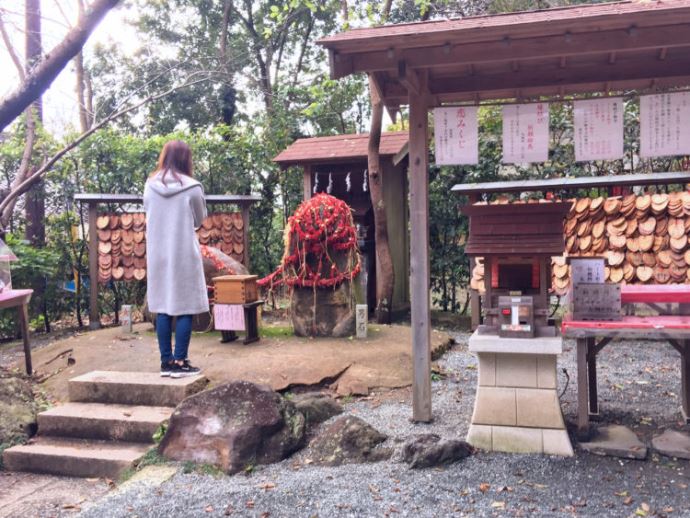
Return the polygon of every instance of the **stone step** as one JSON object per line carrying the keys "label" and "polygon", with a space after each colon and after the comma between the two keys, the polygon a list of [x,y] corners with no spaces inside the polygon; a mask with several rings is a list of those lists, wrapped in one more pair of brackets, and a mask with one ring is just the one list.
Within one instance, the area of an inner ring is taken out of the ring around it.
{"label": "stone step", "polygon": [[21,471],[79,477],[104,477],[116,479],[137,460],[143,456],[152,446],[147,444],[46,437],[39,437],[29,444],[11,447],[3,452],[3,466],[10,471]]}
{"label": "stone step", "polygon": [[159,373],[140,372],[93,371],[69,380],[68,386],[70,402],[79,402],[110,403],[129,405],[141,405],[174,407],[187,397],[204,389],[208,380],[202,375],[176,379],[161,377]]}
{"label": "stone step", "polygon": [[55,407],[38,415],[38,428],[40,436],[54,436],[78,438],[111,440],[131,442],[152,443],[152,437],[162,422],[168,419],[174,410],[174,407],[142,406],[137,406],[113,404],[72,402]]}

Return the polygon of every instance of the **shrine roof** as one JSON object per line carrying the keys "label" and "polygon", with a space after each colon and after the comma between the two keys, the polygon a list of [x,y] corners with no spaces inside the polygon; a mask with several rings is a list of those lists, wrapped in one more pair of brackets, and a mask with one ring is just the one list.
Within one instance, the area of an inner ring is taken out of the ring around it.
{"label": "shrine roof", "polygon": [[498,100],[515,99],[521,102],[548,97],[565,98],[577,94],[628,92],[653,92],[690,86],[690,0],[663,0],[659,1],[628,1],[566,7],[550,9],[354,29],[324,38],[317,42],[328,49],[331,77],[339,78],[358,73],[369,73],[376,90],[391,114],[408,104],[411,96],[423,96],[428,107],[458,102],[476,104]]}
{"label": "shrine roof", "polygon": [[[297,140],[272,160],[284,167],[292,165],[345,162],[356,160],[367,160],[369,133],[303,138]],[[396,132],[385,132],[381,134],[380,151],[381,157],[398,156],[402,157],[407,154],[408,134],[406,130]]]}

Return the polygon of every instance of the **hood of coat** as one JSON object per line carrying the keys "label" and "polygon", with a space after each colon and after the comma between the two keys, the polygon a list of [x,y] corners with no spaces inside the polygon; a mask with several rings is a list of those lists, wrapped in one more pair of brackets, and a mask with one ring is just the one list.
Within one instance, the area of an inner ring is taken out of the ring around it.
{"label": "hood of coat", "polygon": [[170,172],[169,172],[163,177],[162,173],[158,173],[147,181],[150,188],[163,197],[171,197],[195,187],[202,185],[196,180],[188,176],[182,174],[178,174],[177,177]]}

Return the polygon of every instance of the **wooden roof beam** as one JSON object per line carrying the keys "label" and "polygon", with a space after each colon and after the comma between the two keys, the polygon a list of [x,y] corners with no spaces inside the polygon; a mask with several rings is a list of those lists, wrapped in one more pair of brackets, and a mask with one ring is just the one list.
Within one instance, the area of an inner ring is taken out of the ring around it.
{"label": "wooden roof beam", "polygon": [[419,95],[421,91],[420,80],[416,72],[408,67],[405,61],[402,60],[398,62],[398,80],[407,90],[411,94]]}
{"label": "wooden roof beam", "polygon": [[[626,81],[682,77],[686,77],[690,68],[690,52],[683,56],[662,61],[650,60],[643,62],[635,60],[620,60],[607,68],[599,65],[571,66],[564,69],[556,67],[541,67],[488,75],[435,77],[429,81],[431,95],[443,96],[450,94],[473,94],[477,92],[504,91],[508,89],[515,90],[544,87],[552,87],[557,89],[561,86],[567,87],[571,85],[596,83],[603,84],[607,82],[613,84]],[[405,101],[408,92],[397,83],[387,83],[384,92],[384,97]]]}
{"label": "wooden roof beam", "polygon": [[331,76],[336,79],[356,72],[385,71],[396,71],[399,59],[405,60],[407,66],[414,69],[498,62],[505,62],[566,56],[617,53],[629,51],[684,47],[690,46],[690,23],[653,28],[635,28],[636,37],[631,37],[627,30],[604,31],[593,33],[568,33],[567,38],[563,35],[503,40],[466,44],[447,42],[441,45],[411,48],[391,52],[392,49],[351,54],[339,54],[330,49]]}

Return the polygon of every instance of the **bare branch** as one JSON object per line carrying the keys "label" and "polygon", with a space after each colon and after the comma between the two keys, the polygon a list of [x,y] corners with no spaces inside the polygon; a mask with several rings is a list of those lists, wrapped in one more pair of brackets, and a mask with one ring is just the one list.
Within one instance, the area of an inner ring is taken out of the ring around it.
{"label": "bare branch", "polygon": [[[8,195],[17,188],[26,178],[30,171],[31,161],[35,139],[35,122],[33,108],[28,108],[25,113],[26,117],[26,126],[25,145],[19,168],[10,186]],[[7,209],[0,211],[0,224],[3,229],[8,227],[17,199],[15,198],[7,207]]]}
{"label": "bare branch", "polygon": [[149,96],[137,103],[112,114],[93,126],[87,131],[81,134],[74,140],[57,152],[38,169],[14,188],[7,195],[0,204],[0,215],[4,212],[15,199],[26,192],[48,172],[57,161],[95,132],[114,120],[146,104],[162,98],[180,89],[188,87],[208,80],[207,76],[203,78],[172,87],[161,93]]}
{"label": "bare branch", "polygon": [[17,69],[20,80],[23,81],[25,77],[24,68],[21,62],[12,45],[3,20],[2,16],[2,12],[0,10],[0,32],[2,36],[3,41],[12,60],[14,64]]}
{"label": "bare branch", "polygon": [[68,32],[64,39],[37,64],[25,78],[16,90],[0,101],[0,132],[27,107],[39,97],[50,85],[60,72],[67,64],[81,49],[96,26],[109,10],[118,4],[119,0],[95,0],[81,23]]}

